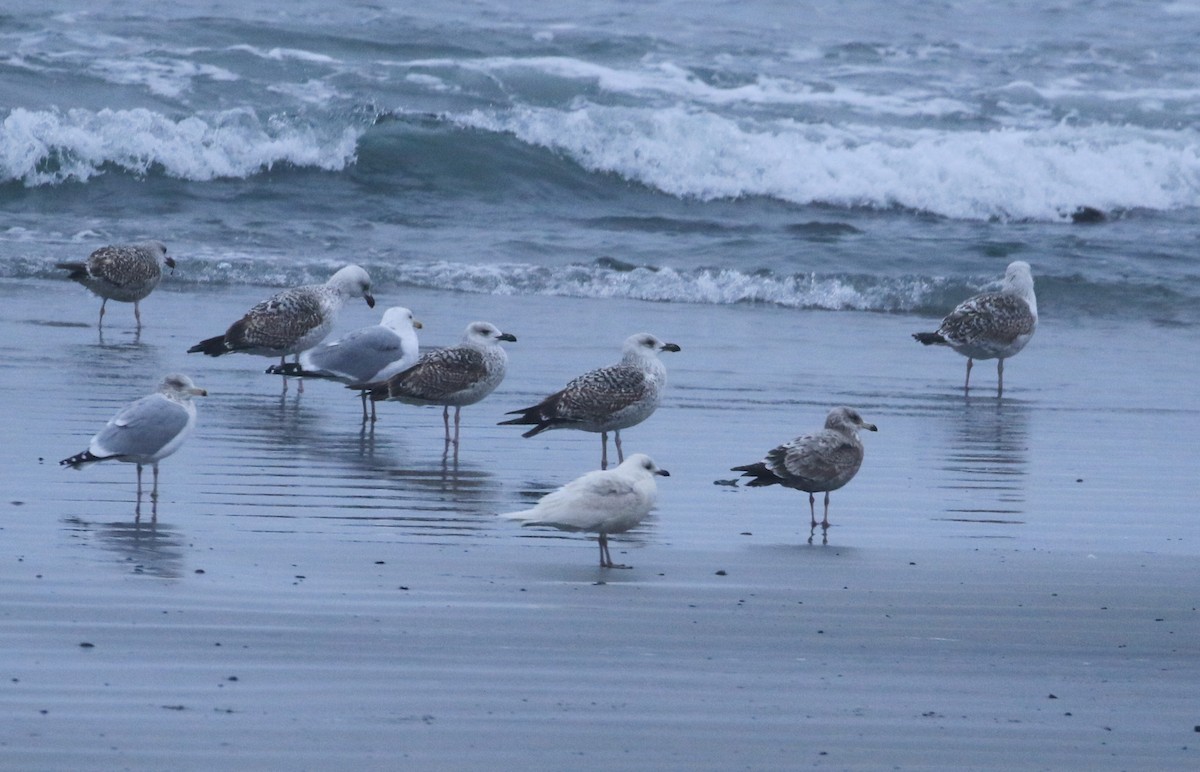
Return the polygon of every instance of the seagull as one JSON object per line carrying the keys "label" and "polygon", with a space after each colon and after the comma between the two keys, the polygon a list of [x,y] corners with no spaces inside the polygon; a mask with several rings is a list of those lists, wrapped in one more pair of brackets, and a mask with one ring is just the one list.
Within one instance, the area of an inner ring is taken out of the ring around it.
{"label": "seagull", "polygon": [[914,333],[913,337],[924,345],[947,345],[960,354],[968,358],[964,391],[969,391],[969,380],[974,359],[998,359],[998,380],[997,397],[1002,396],[1004,360],[1019,353],[1033,336],[1038,322],[1037,304],[1030,265],[1023,261],[1014,261],[1008,265],[1000,291],[980,294],[965,300],[943,319],[939,328],[934,332]]}
{"label": "seagull", "polygon": [[818,524],[815,518],[815,492],[825,492],[823,528],[828,529],[829,492],[839,489],[850,481],[860,468],[864,455],[864,448],[858,436],[858,428],[877,432],[877,426],[865,422],[857,411],[848,407],[836,407],[829,412],[823,430],[800,436],[769,451],[762,462],[731,468],[752,479],[746,483],[749,488],[777,484],[809,493],[811,524],[814,528]]}
{"label": "seagull", "polygon": [[[373,401],[392,400],[414,405],[443,406],[446,448],[458,446],[461,407],[479,402],[491,393],[505,377],[508,353],[499,345],[500,341],[515,342],[517,338],[488,322],[476,321],[468,325],[459,345],[431,350],[421,354],[416,364],[384,380],[350,384],[350,388],[367,391]],[[448,409],[455,406],[454,433],[451,440]]]}
{"label": "seagull", "polygon": [[68,278],[78,282],[102,299],[98,326],[102,326],[107,300],[133,303],[137,329],[141,328],[139,302],[150,294],[158,284],[161,278],[163,264],[174,269],[176,264],[174,258],[167,256],[167,247],[160,241],[147,241],[136,243],[104,246],[92,252],[85,262],[69,262],[57,263],[55,267],[69,271]]}
{"label": "seagull", "polygon": [[196,420],[196,409],[191,397],[207,395],[207,391],[196,386],[187,375],[171,374],[166,376],[155,393],[141,398],[123,407],[90,442],[86,450],[61,461],[60,465],[78,469],[90,463],[112,460],[134,463],[137,469],[137,510],[139,517],[142,494],[142,470],[144,465],[151,464],[153,471],[153,487],[151,498],[155,517],[158,497],[158,471],[159,461],[177,451],[194,427]]}
{"label": "seagull", "polygon": [[545,496],[531,509],[500,515],[505,519],[520,521],[525,526],[546,526],[568,531],[583,531],[599,533],[600,568],[630,568],[613,562],[609,551],[607,535],[626,532],[641,523],[655,505],[657,494],[656,476],[669,476],[669,472],[658,467],[649,456],[637,452],[611,470],[594,470],[579,477]]}
{"label": "seagull", "polygon": [[287,355],[294,355],[298,364],[299,353],[315,346],[328,335],[342,306],[352,297],[362,297],[372,309],[376,303],[371,293],[371,281],[367,271],[352,263],[340,269],[324,284],[303,286],[285,290],[251,308],[241,319],[233,323],[224,334],[204,340],[188,349],[188,353],[201,353],[215,357],[234,352],[240,352],[272,357],[279,356],[281,365],[285,364]]}
{"label": "seagull", "polygon": [[[423,327],[408,308],[396,306],[385,311],[379,324],[361,328],[331,342],[326,342],[301,353],[298,362],[268,366],[266,373],[288,376],[331,379],[347,384],[365,383],[387,379],[397,373],[407,369],[417,362],[419,344],[416,330]],[[367,420],[368,391],[363,390],[361,394],[363,405],[363,421]],[[370,420],[376,420],[374,401],[371,402]]]}
{"label": "seagull", "polygon": [[657,356],[660,351],[680,352],[680,347],[673,343],[664,343],[652,334],[642,332],[631,336],[623,343],[623,358],[619,363],[590,371],[571,380],[562,390],[550,395],[537,405],[505,413],[521,417],[501,422],[500,425],[534,425],[521,436],[531,437],[549,429],[568,428],[601,433],[602,448],[601,469],[607,469],[607,432],[614,431],[619,463],[624,460],[619,430],[640,424],[658,408],[666,381],[666,368]]}

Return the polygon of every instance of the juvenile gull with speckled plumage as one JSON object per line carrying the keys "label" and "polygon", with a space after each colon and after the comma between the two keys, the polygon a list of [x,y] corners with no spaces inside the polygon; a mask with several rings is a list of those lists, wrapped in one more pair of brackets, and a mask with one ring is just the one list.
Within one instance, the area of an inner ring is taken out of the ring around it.
{"label": "juvenile gull with speckled plumage", "polygon": [[998,359],[998,378],[997,397],[1002,396],[1004,360],[1020,352],[1033,336],[1038,322],[1037,302],[1029,263],[1014,260],[1007,268],[1002,287],[999,291],[979,294],[964,301],[945,317],[935,332],[914,333],[913,338],[926,345],[945,345],[968,358],[964,391],[969,391],[969,381],[974,359]]}
{"label": "juvenile gull with speckled plumage", "polygon": [[818,524],[815,518],[815,492],[824,492],[824,518],[821,525],[828,529],[829,493],[842,487],[855,476],[864,458],[864,448],[858,436],[858,428],[877,432],[877,426],[865,422],[857,411],[848,407],[838,407],[829,411],[823,430],[800,436],[769,451],[762,462],[731,468],[752,479],[746,483],[749,488],[776,484],[809,493],[811,523],[814,527]]}
{"label": "juvenile gull with speckled plumage", "polygon": [[151,498],[155,513],[158,497],[158,462],[177,451],[195,426],[196,409],[191,397],[208,395],[205,390],[197,387],[185,374],[170,374],[164,379],[155,393],[137,400],[122,408],[90,442],[87,450],[60,461],[61,465],[78,469],[90,463],[112,460],[134,463],[137,469],[137,511],[139,515],[142,492],[142,468],[149,463],[153,471],[153,486]]}
{"label": "juvenile gull with speckled plumage", "polygon": [[[480,402],[497,387],[506,374],[507,354],[499,341],[516,342],[516,337],[487,322],[477,321],[468,325],[459,345],[424,352],[415,365],[384,380],[350,385],[350,388],[368,391],[373,401],[391,400],[420,406],[443,406],[446,446],[458,446],[461,407]],[[449,409],[455,407],[454,432],[451,438],[449,422]]]}
{"label": "juvenile gull with speckled plumage", "polygon": [[242,318],[232,324],[224,334],[204,340],[188,349],[188,353],[202,353],[214,357],[237,352],[280,358],[280,365],[285,363],[287,354],[295,355],[297,363],[299,353],[317,345],[328,335],[342,307],[349,298],[362,297],[372,309],[375,303],[371,290],[371,281],[367,271],[352,263],[340,269],[324,284],[303,286],[285,290],[251,308]]}
{"label": "juvenile gull with speckled plumage", "polygon": [[532,437],[546,430],[567,428],[600,433],[602,444],[601,469],[607,469],[607,432],[614,431],[619,463],[624,460],[619,430],[641,423],[658,408],[666,381],[666,368],[657,356],[660,351],[679,352],[681,347],[673,343],[664,343],[652,334],[639,333],[629,337],[623,344],[623,358],[619,363],[587,372],[570,381],[562,390],[550,395],[536,405],[506,413],[520,417],[503,422],[499,425],[534,425],[521,436]]}
{"label": "juvenile gull with speckled plumage", "polygon": [[102,299],[98,325],[102,326],[107,300],[133,303],[137,328],[141,327],[139,302],[150,294],[160,282],[163,264],[173,269],[175,265],[174,259],[168,256],[166,246],[160,241],[146,241],[137,243],[105,246],[92,252],[85,262],[69,262],[57,263],[56,267],[70,271],[68,278],[78,282]]}
{"label": "juvenile gull with speckled plumage", "polygon": [[[300,354],[298,362],[273,365],[267,368],[267,373],[294,377],[328,379],[347,384],[358,384],[385,380],[415,364],[419,355],[419,341],[415,330],[423,328],[409,309],[398,306],[386,309],[379,324],[357,329],[333,341],[325,342]],[[363,420],[367,419],[368,392],[364,389],[361,393],[363,405]],[[372,400],[370,415],[372,422],[376,419],[375,406]]]}

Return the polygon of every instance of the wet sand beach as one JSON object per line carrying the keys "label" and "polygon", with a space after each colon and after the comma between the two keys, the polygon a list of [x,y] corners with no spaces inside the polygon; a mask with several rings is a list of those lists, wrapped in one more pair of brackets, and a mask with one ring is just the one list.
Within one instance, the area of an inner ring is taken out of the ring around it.
{"label": "wet sand beach", "polygon": [[[485,402],[464,409],[459,458],[443,457],[441,410],[385,403],[374,427],[361,424],[358,394],[328,382],[283,391],[262,357],[185,355],[188,346],[221,330],[274,288],[164,286],[141,305],[145,328],[135,338],[128,306],[110,306],[101,342],[94,299],[66,282],[0,280],[0,396],[5,408],[0,546],[0,766],[12,769],[881,769],[1191,769],[1200,743],[1200,524],[1196,523],[1200,344],[1189,329],[1055,317],[1051,303],[1030,346],[1006,365],[1004,400],[995,400],[995,362],[977,362],[969,398],[961,390],[966,360],[950,351],[925,349],[908,337],[934,320],[898,315],[379,289],[377,310],[348,305],[333,335],[377,321],[379,307],[407,305],[423,323],[422,345],[450,345],[475,318],[514,333],[507,380]],[[498,518],[599,464],[598,436],[561,430],[522,440],[518,427],[496,425],[505,412],[533,403],[584,370],[617,360],[622,339],[644,329],[683,348],[663,357],[670,377],[663,405],[648,422],[622,433],[626,452],[646,452],[667,470],[651,520],[612,541],[613,556],[632,570],[599,569],[594,538],[518,527]],[[148,392],[166,372],[184,371],[206,390],[195,435],[162,465],[157,519],[135,518],[133,466],[105,463],[78,472],[59,468],[123,404]],[[792,490],[732,487],[729,467],[754,461],[776,444],[819,427],[828,408],[847,403],[875,425],[859,476],[832,496],[829,533],[809,533],[807,496]]]}

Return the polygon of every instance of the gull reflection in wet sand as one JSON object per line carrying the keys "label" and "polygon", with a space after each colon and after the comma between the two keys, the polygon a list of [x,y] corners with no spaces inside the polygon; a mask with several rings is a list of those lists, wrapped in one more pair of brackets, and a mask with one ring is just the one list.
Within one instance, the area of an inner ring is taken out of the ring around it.
{"label": "gull reflection in wet sand", "polygon": [[159,523],[151,524],[133,521],[118,521],[106,523],[89,522],[77,516],[65,519],[68,528],[84,536],[90,536],[103,547],[121,556],[121,562],[128,566],[131,572],[164,578],[177,578],[182,574],[184,561],[184,540],[174,528]]}
{"label": "gull reflection in wet sand", "polygon": [[1012,401],[968,401],[953,406],[944,416],[951,430],[947,451],[942,468],[949,478],[942,487],[955,493],[947,498],[949,516],[939,519],[959,522],[993,524],[1021,524],[1025,509],[1025,478],[1028,473],[1028,405]]}

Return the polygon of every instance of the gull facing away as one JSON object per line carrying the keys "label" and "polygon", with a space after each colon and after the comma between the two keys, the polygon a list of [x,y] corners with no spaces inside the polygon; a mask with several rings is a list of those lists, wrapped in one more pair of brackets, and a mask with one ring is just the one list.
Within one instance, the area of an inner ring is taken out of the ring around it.
{"label": "gull facing away", "polygon": [[102,327],[107,301],[133,302],[137,329],[141,328],[139,302],[153,291],[161,279],[163,264],[174,269],[176,264],[174,258],[167,256],[167,247],[160,241],[147,241],[136,243],[104,246],[92,252],[85,262],[58,262],[55,267],[69,271],[68,278],[76,281],[102,299],[98,325]]}
{"label": "gull facing away", "polygon": [[[419,342],[416,330],[422,328],[421,322],[414,319],[411,311],[407,308],[396,306],[385,311],[379,324],[361,328],[333,341],[323,343],[300,354],[298,362],[273,365],[267,368],[266,373],[294,377],[330,379],[349,385],[384,380],[414,365],[418,359]],[[363,421],[367,420],[368,391],[364,390],[360,394],[363,405]],[[371,402],[370,421],[376,420],[375,405]]]}
{"label": "gull facing away", "polygon": [[[369,392],[372,401],[390,400],[419,406],[443,406],[446,449],[452,444],[458,448],[461,407],[480,402],[491,393],[505,377],[508,357],[505,350],[498,344],[502,341],[515,342],[517,338],[488,322],[476,321],[467,326],[459,345],[436,349],[421,354],[416,364],[384,380],[353,384],[348,387]],[[449,407],[455,407],[453,439],[450,432]]]}
{"label": "gull facing away", "polygon": [[649,456],[640,453],[632,455],[611,470],[594,470],[579,477],[545,496],[531,509],[500,515],[506,519],[519,521],[525,526],[546,526],[568,531],[582,531],[599,533],[600,568],[627,568],[631,567],[613,563],[609,551],[607,535],[626,532],[641,523],[655,505],[657,496],[656,476],[669,476],[669,472],[659,468]]}
{"label": "gull facing away", "polygon": [[619,363],[590,371],[571,380],[562,390],[550,395],[537,405],[505,413],[520,416],[503,422],[499,425],[534,425],[521,436],[529,438],[550,429],[568,428],[600,433],[602,445],[601,469],[607,469],[607,432],[614,432],[619,463],[624,460],[619,430],[639,424],[651,415],[659,405],[666,382],[666,368],[657,356],[660,351],[680,352],[680,347],[673,343],[665,343],[650,333],[638,333],[627,338],[623,345],[623,357]]}
{"label": "gull facing away", "polygon": [[824,492],[824,518],[821,525],[828,529],[829,493],[842,487],[852,479],[860,468],[864,455],[864,449],[858,434],[859,428],[877,432],[877,426],[865,422],[857,411],[848,407],[836,407],[829,412],[823,430],[800,436],[769,451],[762,461],[749,465],[733,467],[732,471],[744,472],[742,476],[752,478],[745,485],[755,487],[777,484],[809,493],[811,525],[816,527],[814,492]]}
{"label": "gull facing away", "polygon": [[914,333],[913,337],[924,345],[945,345],[968,358],[964,391],[969,392],[969,381],[974,359],[998,359],[997,371],[998,377],[997,397],[1002,396],[1004,360],[1019,353],[1034,335],[1038,320],[1037,304],[1030,265],[1023,261],[1013,261],[1007,268],[1000,291],[979,294],[964,301],[945,317],[935,332]]}
{"label": "gull facing away", "polygon": [[280,358],[280,365],[285,363],[287,355],[295,355],[297,364],[299,353],[317,345],[328,335],[343,305],[352,297],[362,297],[372,309],[376,303],[371,293],[371,281],[367,271],[352,263],[340,269],[325,284],[301,286],[285,290],[251,308],[242,318],[232,324],[224,334],[206,339],[188,349],[188,353],[202,353],[214,357],[237,352]]}
{"label": "gull facing away", "polygon": [[144,465],[151,464],[153,472],[153,486],[151,498],[155,517],[158,498],[158,467],[161,460],[177,451],[194,427],[196,420],[196,409],[191,397],[208,395],[206,390],[197,387],[187,375],[171,374],[166,376],[155,393],[141,398],[123,407],[90,442],[86,450],[61,461],[60,465],[78,469],[90,463],[112,460],[137,464],[137,512],[139,516],[142,493],[142,470]]}

